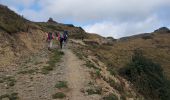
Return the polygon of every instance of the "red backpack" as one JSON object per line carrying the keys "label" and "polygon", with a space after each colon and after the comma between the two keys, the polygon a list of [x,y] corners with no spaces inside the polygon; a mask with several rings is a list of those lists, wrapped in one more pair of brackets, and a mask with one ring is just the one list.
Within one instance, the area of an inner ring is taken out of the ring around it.
{"label": "red backpack", "polygon": [[53,35],[50,31],[48,34],[48,40],[52,40],[53,39]]}

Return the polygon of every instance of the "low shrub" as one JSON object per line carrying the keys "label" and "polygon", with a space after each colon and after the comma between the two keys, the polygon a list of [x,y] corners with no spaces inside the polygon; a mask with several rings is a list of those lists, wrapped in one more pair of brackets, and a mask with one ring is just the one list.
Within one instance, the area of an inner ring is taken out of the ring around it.
{"label": "low shrub", "polygon": [[101,94],[102,90],[102,88],[100,87],[93,87],[95,88],[88,89],[85,91],[89,94],[87,95],[100,94]]}
{"label": "low shrub", "polygon": [[169,82],[166,78],[163,73],[163,71],[160,65],[156,63],[155,63],[150,59],[148,59],[144,56],[143,55],[142,51],[138,50],[135,50],[131,60],[125,67],[120,70],[120,74],[124,76],[127,79],[133,83],[139,93],[143,94],[143,97],[144,95],[146,99],[158,100],[156,99],[165,100],[170,100],[170,87]]}
{"label": "low shrub", "polygon": [[66,97],[66,95],[64,93],[60,92],[53,94],[52,97],[53,99],[57,99],[57,98],[61,99]]}
{"label": "low shrub", "polygon": [[103,96],[103,100],[119,100],[117,96],[114,94],[110,94],[104,97]]}
{"label": "low shrub", "polygon": [[64,52],[59,51],[57,50],[53,50],[51,55],[50,56],[48,63],[48,66],[44,66],[42,69],[42,73],[44,74],[48,74],[50,70],[51,71],[52,71],[56,65],[57,61],[58,63],[62,57],[63,54],[64,56]]}
{"label": "low shrub", "polygon": [[66,81],[58,81],[60,82],[56,83],[55,87],[60,89],[61,88],[68,88],[67,83]]}
{"label": "low shrub", "polygon": [[91,61],[88,60],[88,62],[87,60],[85,65],[89,68],[92,68],[100,71],[102,69],[100,69],[94,65]]}
{"label": "low shrub", "polygon": [[5,94],[0,96],[0,100],[4,100],[2,99],[7,100],[4,98],[7,98],[9,100],[18,100],[19,99],[18,94],[19,93],[13,93],[9,94]]}

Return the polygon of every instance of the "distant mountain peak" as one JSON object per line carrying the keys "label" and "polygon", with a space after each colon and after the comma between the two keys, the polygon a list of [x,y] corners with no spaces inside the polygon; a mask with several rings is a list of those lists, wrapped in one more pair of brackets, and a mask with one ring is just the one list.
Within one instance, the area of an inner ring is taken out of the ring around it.
{"label": "distant mountain peak", "polygon": [[160,33],[170,33],[170,32],[169,28],[165,27],[162,27],[158,29],[153,32]]}
{"label": "distant mountain peak", "polygon": [[49,18],[47,22],[49,23],[53,23],[57,24],[59,22],[54,21],[53,18]]}

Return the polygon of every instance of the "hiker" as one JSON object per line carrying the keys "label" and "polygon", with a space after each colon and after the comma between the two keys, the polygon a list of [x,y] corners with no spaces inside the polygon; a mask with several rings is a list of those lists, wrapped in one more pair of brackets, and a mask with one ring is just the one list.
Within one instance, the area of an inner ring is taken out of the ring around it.
{"label": "hiker", "polygon": [[64,44],[68,43],[67,42],[68,36],[68,32],[66,31],[65,30],[63,36],[64,40]]}
{"label": "hiker", "polygon": [[59,32],[55,32],[56,41],[57,39],[58,41],[58,36]]}
{"label": "hiker", "polygon": [[58,39],[60,43],[60,47],[62,50],[63,44],[63,42],[64,38],[62,33],[58,33]]}
{"label": "hiker", "polygon": [[54,36],[52,32],[48,32],[47,35],[47,39],[46,40],[48,44],[48,50],[50,50],[52,48]]}

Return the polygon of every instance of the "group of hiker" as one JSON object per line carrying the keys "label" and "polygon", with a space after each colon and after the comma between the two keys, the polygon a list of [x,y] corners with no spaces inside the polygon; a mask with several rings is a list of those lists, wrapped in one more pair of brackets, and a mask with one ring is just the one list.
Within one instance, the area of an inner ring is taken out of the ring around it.
{"label": "group of hiker", "polygon": [[60,32],[52,33],[54,32],[48,32],[46,36],[47,36],[46,40],[48,44],[48,50],[52,50],[51,49],[53,46],[53,40],[55,39],[59,41],[60,48],[62,49],[64,44],[65,45],[66,45],[68,38],[68,32],[67,31],[64,31]]}

